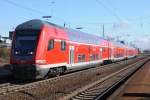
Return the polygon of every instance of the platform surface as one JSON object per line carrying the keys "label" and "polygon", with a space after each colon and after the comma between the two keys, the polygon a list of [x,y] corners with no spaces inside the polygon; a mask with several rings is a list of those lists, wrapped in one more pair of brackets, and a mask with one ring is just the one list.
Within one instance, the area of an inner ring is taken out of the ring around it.
{"label": "platform surface", "polygon": [[118,92],[120,93],[116,95],[116,93],[112,100],[150,100],[150,61],[147,63],[137,72],[129,79],[130,80],[126,82],[122,88],[122,90]]}

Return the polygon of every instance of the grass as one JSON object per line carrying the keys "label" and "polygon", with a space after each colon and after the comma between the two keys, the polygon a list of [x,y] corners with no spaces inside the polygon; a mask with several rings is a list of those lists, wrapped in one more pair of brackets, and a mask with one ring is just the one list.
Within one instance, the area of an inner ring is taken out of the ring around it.
{"label": "grass", "polygon": [[9,58],[10,52],[10,48],[3,47],[1,48],[0,49],[0,58],[4,60],[5,61],[7,61]]}

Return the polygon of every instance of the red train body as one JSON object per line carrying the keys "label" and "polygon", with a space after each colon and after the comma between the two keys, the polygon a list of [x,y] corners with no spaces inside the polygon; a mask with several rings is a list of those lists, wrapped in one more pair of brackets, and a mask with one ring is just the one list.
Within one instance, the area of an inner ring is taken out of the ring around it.
{"label": "red train body", "polygon": [[12,63],[14,76],[17,78],[26,79],[41,78],[62,73],[66,71],[89,67],[92,65],[115,61],[124,59],[136,56],[138,54],[138,50],[132,47],[118,43],[108,41],[96,36],[85,33],[71,29],[64,28],[51,23],[39,20],[32,20],[24,23],[18,26],[15,31],[13,38],[12,46],[10,63]]}

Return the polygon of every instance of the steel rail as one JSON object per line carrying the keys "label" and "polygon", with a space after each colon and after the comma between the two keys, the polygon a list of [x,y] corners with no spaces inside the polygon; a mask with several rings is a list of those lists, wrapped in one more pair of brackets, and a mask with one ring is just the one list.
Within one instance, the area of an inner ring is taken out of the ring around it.
{"label": "steel rail", "polygon": [[[74,100],[81,99],[97,99],[97,100],[105,96],[106,96],[106,95],[111,88],[112,88],[125,79],[125,77],[129,76],[132,73],[138,68],[143,65],[143,64],[149,60],[149,58],[145,59],[143,59],[135,63],[130,65],[127,67],[116,72],[111,74],[111,75],[105,77],[95,82],[84,87],[80,89],[75,91],[67,96],[66,96],[60,99],[62,99],[66,100],[70,99]],[[113,76],[115,80],[112,80]]]}

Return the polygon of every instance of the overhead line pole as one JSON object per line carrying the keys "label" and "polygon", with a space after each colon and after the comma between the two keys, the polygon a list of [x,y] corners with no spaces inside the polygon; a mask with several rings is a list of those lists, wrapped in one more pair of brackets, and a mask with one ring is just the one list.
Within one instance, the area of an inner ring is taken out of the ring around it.
{"label": "overhead line pole", "polygon": [[105,25],[103,24],[102,28],[103,38],[105,38]]}

